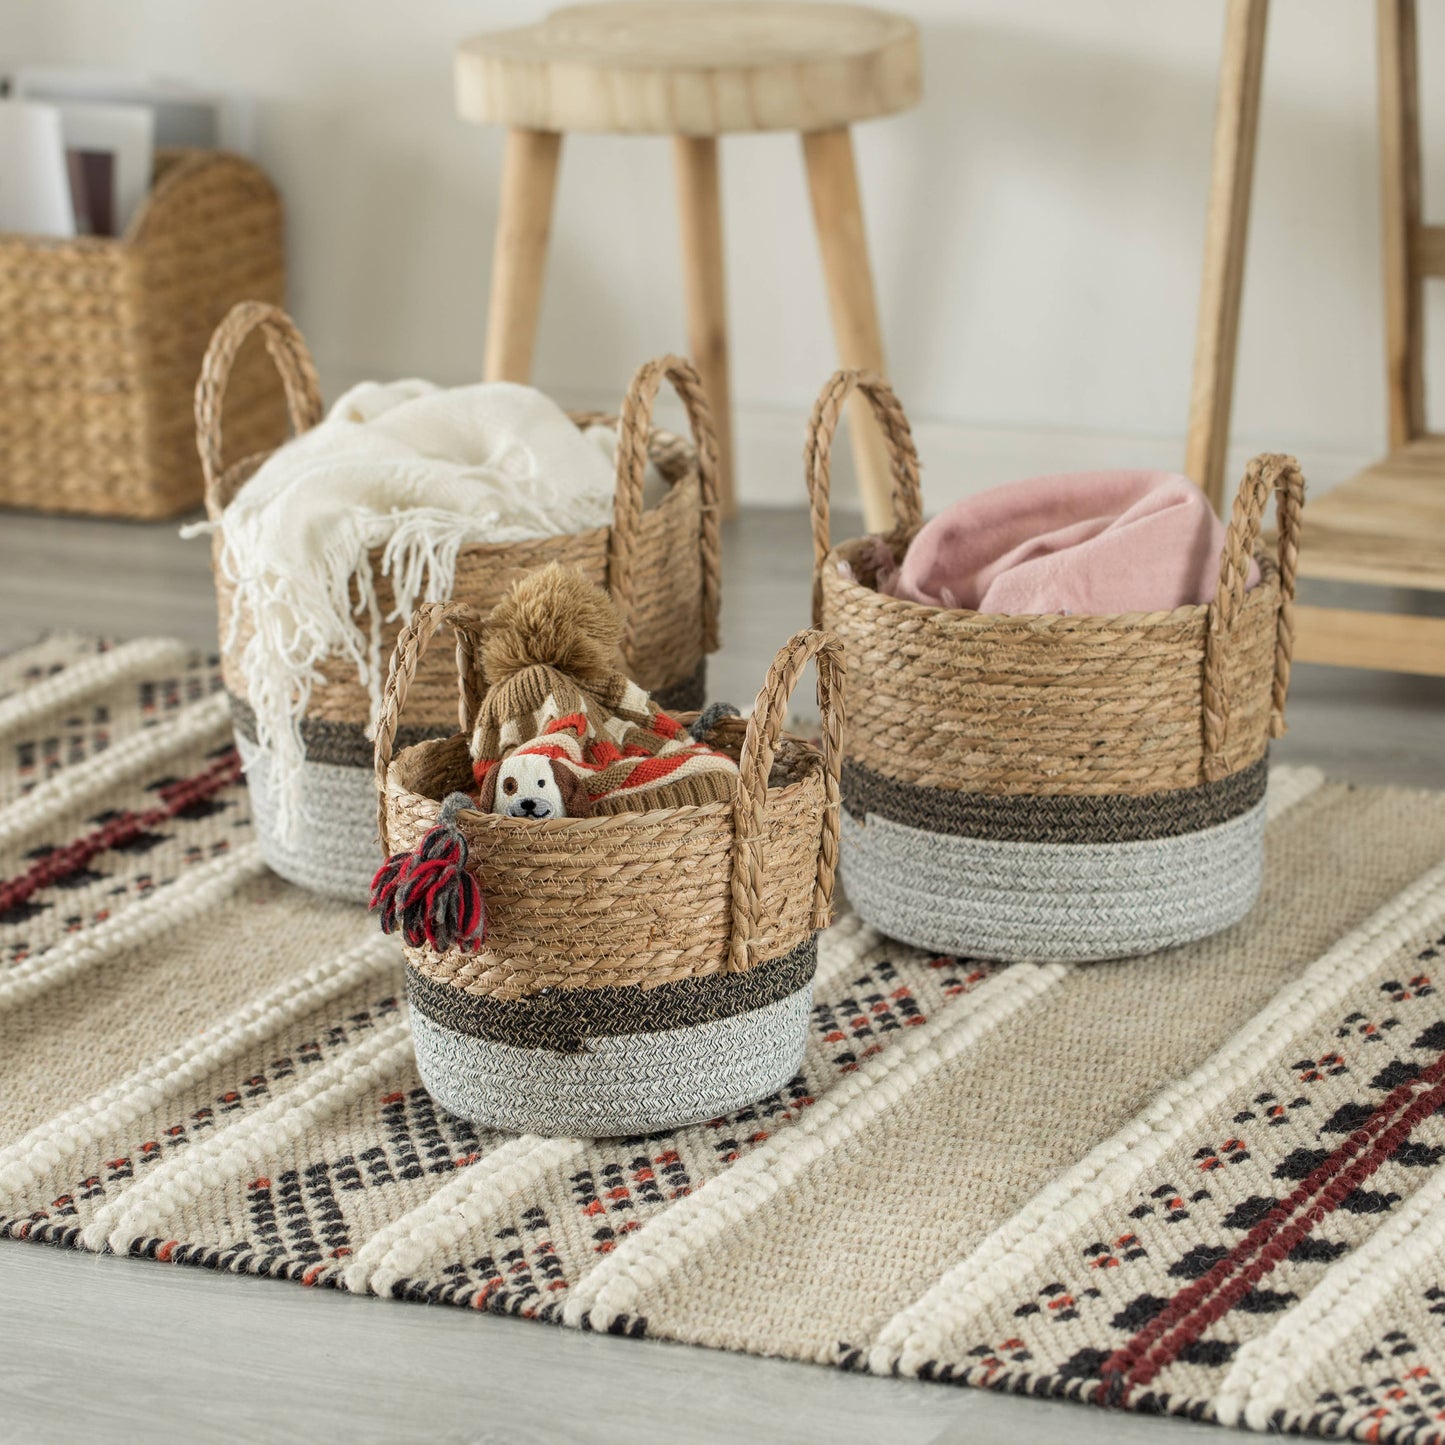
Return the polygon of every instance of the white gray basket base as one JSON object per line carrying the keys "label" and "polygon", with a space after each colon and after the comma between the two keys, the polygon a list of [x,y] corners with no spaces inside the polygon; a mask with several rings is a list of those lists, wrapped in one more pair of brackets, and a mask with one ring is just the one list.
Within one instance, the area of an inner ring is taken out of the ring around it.
{"label": "white gray basket base", "polygon": [[841,882],[851,905],[865,921],[889,937],[923,948],[980,959],[1007,961],[1091,961],[1145,954],[1207,936],[1233,925],[1253,908],[1261,885],[1266,804],[1263,799],[1246,812],[1213,827],[1164,839],[1101,844],[1022,843],[943,835],[870,816],[861,824],[843,811],[840,863]]}
{"label": "white gray basket base", "polygon": [[419,1074],[431,1097],[445,1109],[482,1126],[521,1133],[584,1138],[650,1134],[717,1117],[776,1093],[789,1082],[802,1062],[811,1014],[812,983],[777,1002],[734,1016],[681,1029],[588,1039],[585,1053],[569,1054],[499,1043],[445,1028],[414,1008],[410,1014]]}
{"label": "white gray basket base", "polygon": [[283,839],[279,831],[271,753],[237,730],[236,741],[244,767],[258,840],[267,866],[286,880],[318,894],[364,904],[369,901],[370,884],[382,860],[376,830],[376,795],[372,769],[309,761],[302,762],[297,789],[299,813],[292,839]]}

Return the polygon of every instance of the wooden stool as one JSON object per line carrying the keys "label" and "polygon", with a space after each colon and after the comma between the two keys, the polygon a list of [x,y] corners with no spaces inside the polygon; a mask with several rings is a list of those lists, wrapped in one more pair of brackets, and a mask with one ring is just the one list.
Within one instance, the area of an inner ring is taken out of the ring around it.
{"label": "wooden stool", "polygon": [[[843,365],[885,371],[849,128],[850,123],[911,107],[922,92],[916,27],[907,19],[858,6],[749,0],[683,3],[678,0],[628,0],[563,9],[533,27],[477,36],[459,46],[456,69],[458,111],[467,121],[508,126],[486,338],[486,379],[529,380],[539,310],[546,249],[562,134],[571,131],[674,135],[690,349],[717,417],[725,508],[733,510],[728,359],[717,137],[732,132],[795,130],[801,134],[839,358]],[[868,526],[880,530],[892,526],[887,452],[865,401],[855,396],[851,418],[858,475]]]}
{"label": "wooden stool", "polygon": [[[1422,224],[1416,0],[1377,0],[1379,112],[1390,452],[1382,460],[1306,506],[1299,566],[1300,576],[1445,593],[1445,437],[1428,432],[1424,414],[1423,279],[1445,276],[1445,227]],[[1266,32],[1267,0],[1230,0],[1221,70],[1186,470],[1221,505]],[[1296,607],[1295,660],[1445,676],[1445,618],[1310,606]]]}

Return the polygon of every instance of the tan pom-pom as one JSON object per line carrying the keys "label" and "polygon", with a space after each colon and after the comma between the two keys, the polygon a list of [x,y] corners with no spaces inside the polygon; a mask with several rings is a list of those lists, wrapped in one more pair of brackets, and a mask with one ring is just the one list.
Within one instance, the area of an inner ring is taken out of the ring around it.
{"label": "tan pom-pom", "polygon": [[486,679],[494,686],[533,665],[548,665],[584,683],[601,683],[625,667],[620,654],[621,622],[609,597],[574,568],[553,563],[518,580],[494,608],[488,621],[483,656]]}

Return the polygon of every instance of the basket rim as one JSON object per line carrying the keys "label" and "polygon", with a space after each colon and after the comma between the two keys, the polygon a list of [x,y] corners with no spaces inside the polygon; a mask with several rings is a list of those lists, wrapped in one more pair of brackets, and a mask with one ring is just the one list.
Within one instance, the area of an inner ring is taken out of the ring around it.
{"label": "basket rim", "polygon": [[[735,802],[730,799],[711,803],[600,814],[594,816],[538,819],[516,818],[474,808],[459,810],[456,817],[467,822],[469,830],[480,832],[527,830],[535,835],[556,837],[574,833],[591,835],[600,832],[626,832],[636,827],[691,820],[699,824],[735,816]],[[802,755],[806,766],[804,775],[784,784],[766,788],[767,805],[799,800],[804,789],[824,778],[824,760],[821,748],[810,740],[785,731],[779,738],[779,752],[785,743]],[[397,794],[423,799],[440,807],[442,801],[407,786],[397,775],[397,770],[408,757],[466,740],[462,733],[454,733],[446,737],[428,739],[397,751],[387,770],[387,803]]]}
{"label": "basket rim", "polygon": [[[966,608],[948,608],[885,595],[873,587],[854,579],[845,579],[837,572],[838,563],[851,560],[841,553],[875,540],[887,540],[883,534],[871,534],[835,542],[821,564],[829,585],[861,592],[875,598],[880,609],[928,622],[938,618],[985,627],[999,623],[1019,624],[1037,631],[1075,631],[1087,626],[1107,630],[1131,630],[1196,622],[1206,618],[1216,604],[1212,602],[1189,604],[1166,610],[1113,613],[992,613]],[[1279,565],[1260,545],[1252,554],[1261,574],[1259,583],[1245,593],[1245,605],[1270,592],[1278,593],[1280,582]]]}

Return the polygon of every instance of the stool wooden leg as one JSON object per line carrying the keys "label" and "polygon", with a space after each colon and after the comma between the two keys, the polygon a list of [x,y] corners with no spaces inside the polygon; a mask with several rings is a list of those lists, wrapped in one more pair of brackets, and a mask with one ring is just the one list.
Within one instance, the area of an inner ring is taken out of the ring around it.
{"label": "stool wooden leg", "polygon": [[712,137],[677,136],[674,141],[682,257],[690,352],[713,412],[719,448],[719,476],[723,516],[735,515],[736,506],[732,467],[732,439],[724,263],[717,140]]}
{"label": "stool wooden leg", "polygon": [[[803,148],[838,354],[843,366],[886,373],[850,133],[845,127],[803,134]],[[865,398],[856,391],[850,402],[850,431],[866,526],[871,531],[886,531],[893,527],[889,465],[885,443]]]}
{"label": "stool wooden leg", "polygon": [[514,129],[506,137],[486,334],[484,379],[529,382],[539,314],[554,192],[561,144],[560,133]]}
{"label": "stool wooden leg", "polygon": [[1268,0],[1229,0],[1220,70],[1212,164],[1185,467],[1186,473],[1204,489],[1216,510],[1222,510],[1226,461],[1265,43]]}

